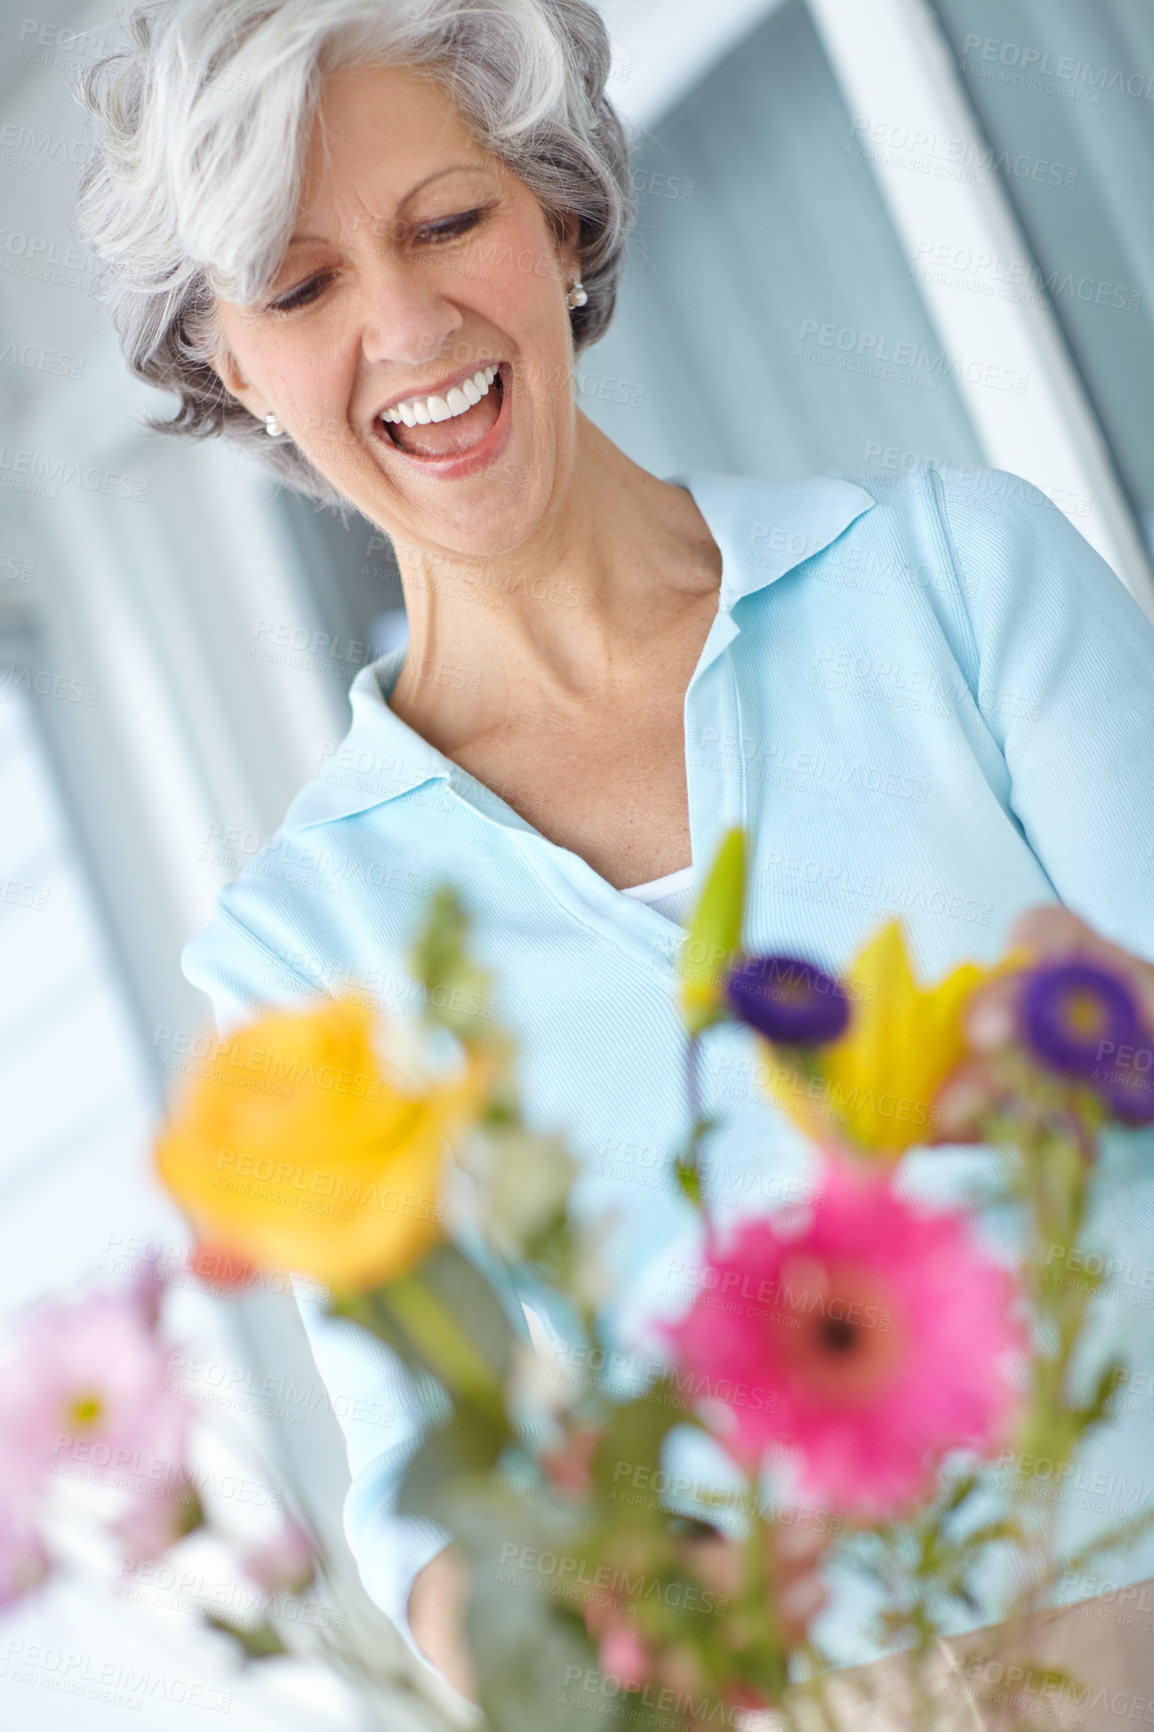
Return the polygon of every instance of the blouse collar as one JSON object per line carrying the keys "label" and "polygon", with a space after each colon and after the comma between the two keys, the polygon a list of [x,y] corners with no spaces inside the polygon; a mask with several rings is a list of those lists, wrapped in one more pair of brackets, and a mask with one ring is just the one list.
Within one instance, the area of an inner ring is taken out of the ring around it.
{"label": "blouse collar", "polygon": [[[829,546],[854,521],[877,502],[867,490],[847,478],[831,474],[786,483],[696,471],[666,477],[669,483],[689,490],[723,556],[718,620],[724,631],[710,633],[716,647],[736,636],[740,624],[733,614],[738,604]],[[359,671],[350,689],[352,723],[348,734],[312,780],[301,790],[286,814],[285,831],[337,821],[399,797],[437,779],[471,790],[475,798],[479,784],[396,715],[387,702],[399,677],[408,649],[404,645]]]}

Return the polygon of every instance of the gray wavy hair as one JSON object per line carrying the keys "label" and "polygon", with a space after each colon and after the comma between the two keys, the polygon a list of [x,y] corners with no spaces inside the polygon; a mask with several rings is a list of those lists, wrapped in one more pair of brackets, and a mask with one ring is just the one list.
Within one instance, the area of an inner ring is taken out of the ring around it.
{"label": "gray wavy hair", "polygon": [[95,121],[92,152],[79,183],[76,215],[83,239],[102,263],[99,292],[113,314],[122,352],[138,377],[179,395],[176,418],[147,417],[153,431],[195,438],[222,435],[247,447],[288,486],[331,504],[341,498],[290,438],[268,439],[261,423],[229,394],[209,364],[221,350],[216,298],[249,305],[269,290],[288,244],[301,194],[304,159],[324,76],[353,66],[385,63],[418,67],[438,77],[481,142],[531,189],[558,235],[563,217],[577,217],[580,272],[590,299],[570,315],[577,352],[602,336],[612,317],[636,206],[625,127],[605,94],[611,55],[604,23],[588,0],[139,0],[125,20],[133,45],[99,60],[82,74],[76,93]]}

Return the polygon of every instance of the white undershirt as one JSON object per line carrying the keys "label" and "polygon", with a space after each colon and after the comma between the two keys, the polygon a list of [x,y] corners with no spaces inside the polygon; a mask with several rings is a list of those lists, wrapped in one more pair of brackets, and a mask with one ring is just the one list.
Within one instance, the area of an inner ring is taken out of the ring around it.
{"label": "white undershirt", "polygon": [[694,870],[689,867],[642,885],[625,889],[621,893],[646,904],[671,921],[683,925],[687,924],[693,905]]}

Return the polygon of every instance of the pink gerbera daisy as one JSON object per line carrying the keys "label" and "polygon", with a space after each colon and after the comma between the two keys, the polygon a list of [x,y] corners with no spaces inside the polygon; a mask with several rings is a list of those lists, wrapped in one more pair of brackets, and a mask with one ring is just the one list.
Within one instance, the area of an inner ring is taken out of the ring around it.
{"label": "pink gerbera daisy", "polygon": [[889,1515],[926,1492],[941,1456],[954,1446],[991,1447],[1004,1430],[1012,1400],[1009,1360],[1025,1345],[1022,1327],[1009,1315],[1016,1289],[1008,1274],[975,1249],[964,1216],[920,1213],[895,1196],[886,1173],[859,1171],[842,1159],[830,1160],[806,1225],[794,1231],[762,1218],[737,1227],[725,1249],[709,1249],[694,1307],[670,1332],[677,1363],[727,1403],[730,1447],[754,1464],[774,1442],[794,1447],[801,1457],[802,1491],[834,1508],[875,1516]]}

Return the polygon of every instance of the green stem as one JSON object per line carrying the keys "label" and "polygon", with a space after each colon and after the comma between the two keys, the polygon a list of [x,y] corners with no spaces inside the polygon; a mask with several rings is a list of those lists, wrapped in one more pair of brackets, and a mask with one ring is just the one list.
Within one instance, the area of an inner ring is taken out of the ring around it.
{"label": "green stem", "polygon": [[416,1273],[393,1281],[372,1295],[372,1303],[354,1301],[340,1310],[373,1332],[373,1305],[378,1304],[390,1314],[431,1372],[443,1382],[449,1391],[503,1424],[505,1419],[501,1390],[491,1370],[453,1316]]}

